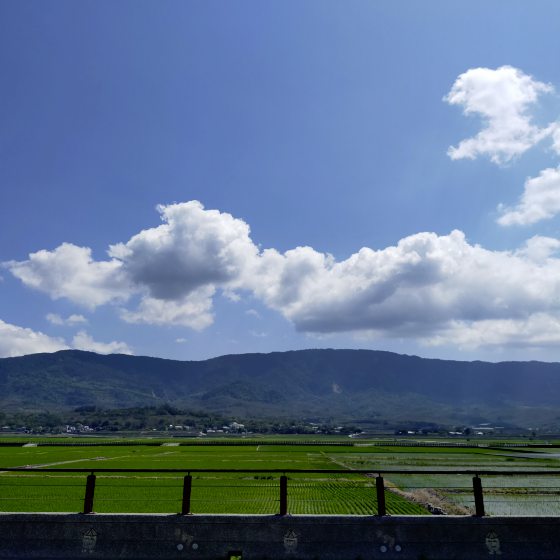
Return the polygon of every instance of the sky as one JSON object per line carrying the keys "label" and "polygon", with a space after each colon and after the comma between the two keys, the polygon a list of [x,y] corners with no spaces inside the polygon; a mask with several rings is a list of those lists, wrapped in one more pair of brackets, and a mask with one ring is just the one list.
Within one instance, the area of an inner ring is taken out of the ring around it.
{"label": "sky", "polygon": [[72,348],[196,361],[224,354],[320,348],[366,348],[458,360],[560,360],[560,64],[560,3],[555,1],[473,0],[468,2],[383,0],[151,1],[1,0],[0,11],[0,358]]}

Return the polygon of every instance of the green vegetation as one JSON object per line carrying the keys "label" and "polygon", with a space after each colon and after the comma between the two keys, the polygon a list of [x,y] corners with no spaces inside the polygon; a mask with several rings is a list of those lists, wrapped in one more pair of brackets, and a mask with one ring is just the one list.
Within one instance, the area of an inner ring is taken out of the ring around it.
{"label": "green vegetation", "polygon": [[[196,425],[202,414],[215,417],[217,427],[221,420],[235,419],[246,425],[252,422],[269,423],[268,433],[291,428],[312,430],[311,424],[356,425],[370,433],[395,432],[435,433],[451,430],[474,434],[495,428],[502,434],[560,433],[557,403],[560,398],[560,364],[529,362],[486,363],[433,360],[376,351],[354,350],[313,350],[224,356],[199,362],[183,362],[136,356],[104,355],[74,350],[0,359],[0,425],[18,429],[34,424],[50,430],[73,415],[75,422],[94,424],[106,430],[161,429],[166,423]],[[142,408],[153,409],[155,423],[142,412]],[[129,413],[113,414],[109,409],[128,409]]]}
{"label": "green vegetation", "polygon": [[150,406],[109,409],[93,406],[79,406],[72,410],[60,411],[56,413],[42,412],[0,412],[0,424],[4,433],[37,434],[112,434],[119,435],[144,432],[191,437],[197,436],[201,433],[229,435],[239,433],[276,434],[349,434],[361,431],[351,424],[345,423],[341,426],[331,421],[312,423],[296,419],[254,418],[238,423],[235,418],[194,409],[183,409],[165,403],[158,406]]}
{"label": "green vegetation", "polygon": [[[371,515],[377,512],[375,477],[352,471],[359,470],[382,472],[385,480],[387,511],[392,514],[425,514],[438,508],[448,513],[472,514],[472,474],[420,474],[391,473],[390,470],[446,469],[540,471],[559,469],[559,457],[549,448],[536,449],[419,447],[375,445],[362,442],[357,445],[305,445],[294,439],[294,445],[282,445],[269,439],[241,445],[181,445],[164,440],[129,441],[130,445],[68,446],[41,445],[29,447],[0,446],[0,467],[27,467],[17,472],[0,472],[0,511],[82,511],[87,472],[38,472],[41,467],[57,469],[180,469],[177,473],[97,472],[94,510],[98,512],[154,512],[171,513],[181,511],[183,476],[192,471],[191,509],[193,513],[242,513],[273,514],[279,512],[279,477],[285,469],[288,478],[288,510],[295,514],[346,514]],[[486,510],[490,514],[560,514],[560,476],[534,475],[513,477],[482,475]],[[197,472],[206,469],[229,469],[237,472]],[[320,469],[321,473],[291,472]],[[275,472],[246,472],[256,469]],[[343,469],[343,473],[331,472]]]}

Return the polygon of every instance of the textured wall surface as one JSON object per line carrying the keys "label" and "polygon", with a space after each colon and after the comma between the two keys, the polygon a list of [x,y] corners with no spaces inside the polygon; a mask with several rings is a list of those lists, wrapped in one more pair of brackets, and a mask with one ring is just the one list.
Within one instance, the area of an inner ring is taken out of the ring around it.
{"label": "textured wall surface", "polygon": [[470,560],[484,558],[525,560],[560,559],[560,517],[502,517],[484,518],[443,516],[399,517],[323,516],[172,515],[70,514],[6,514],[0,514],[0,559],[34,558],[43,560],[88,558],[92,560],[119,559],[277,560],[362,560],[382,558],[409,560]]}

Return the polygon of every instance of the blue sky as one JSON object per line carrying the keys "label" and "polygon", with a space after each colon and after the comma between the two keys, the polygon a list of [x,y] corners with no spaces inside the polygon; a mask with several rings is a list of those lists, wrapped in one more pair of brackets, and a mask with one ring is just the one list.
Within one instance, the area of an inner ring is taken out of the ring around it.
{"label": "blue sky", "polygon": [[454,359],[560,359],[560,65],[560,6],[557,2],[473,1],[466,3],[442,1],[165,2],[9,1],[0,2],[0,357],[71,348],[197,360],[222,354],[320,347],[368,348]]}

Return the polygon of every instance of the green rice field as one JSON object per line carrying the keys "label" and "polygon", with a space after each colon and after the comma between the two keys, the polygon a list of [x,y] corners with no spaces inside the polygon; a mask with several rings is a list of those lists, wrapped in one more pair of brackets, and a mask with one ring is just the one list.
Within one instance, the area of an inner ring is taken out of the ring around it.
{"label": "green rice field", "polygon": [[[258,443],[242,445],[180,445],[163,442],[149,445],[87,446],[0,446],[0,468],[21,467],[20,471],[0,471],[0,511],[78,512],[83,510],[86,477],[93,469],[178,469],[182,472],[96,472],[94,512],[180,513],[184,474],[192,474],[191,512],[196,513],[235,513],[274,514],[279,512],[279,480],[285,469],[288,480],[288,512],[295,514],[331,514],[374,515],[377,511],[375,475],[383,472],[387,513],[395,515],[426,515],[438,508],[449,514],[473,514],[472,474],[436,474],[441,470],[531,471],[531,475],[482,475],[486,513],[490,515],[560,515],[560,475],[538,474],[550,470],[560,470],[560,455],[551,449],[466,448],[387,446],[365,442],[353,445],[290,445],[270,442]],[[236,470],[236,472],[198,472],[206,469]],[[83,472],[56,472],[62,469],[88,469]],[[429,474],[412,474],[405,471],[430,470]],[[307,470],[322,470],[318,473],[296,472]],[[42,468],[55,469],[55,472],[40,472]],[[371,475],[354,471],[371,471]]]}

